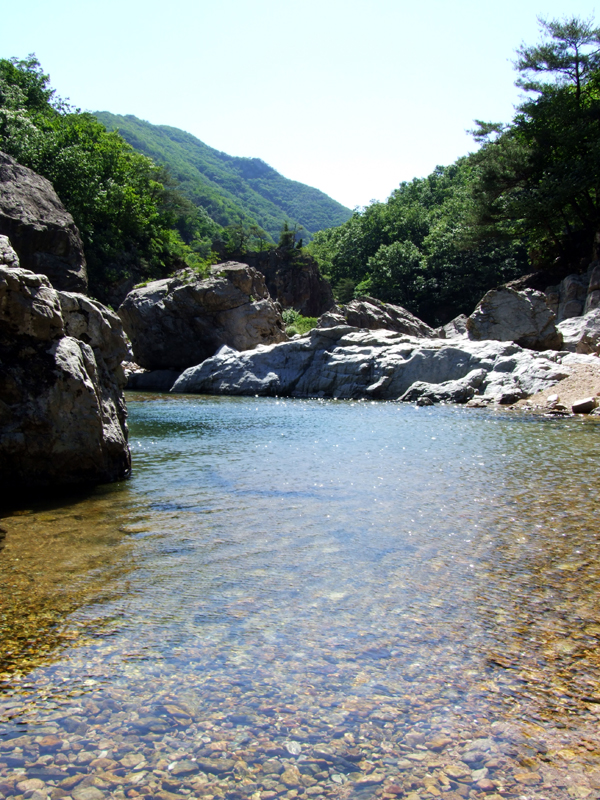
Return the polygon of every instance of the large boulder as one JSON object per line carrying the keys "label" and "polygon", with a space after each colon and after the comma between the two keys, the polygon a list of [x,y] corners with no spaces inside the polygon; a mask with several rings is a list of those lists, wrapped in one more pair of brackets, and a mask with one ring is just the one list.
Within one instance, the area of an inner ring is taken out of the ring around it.
{"label": "large boulder", "polygon": [[482,299],[473,313],[468,319],[466,325],[469,338],[476,340],[512,341],[523,347],[535,350],[559,349],[563,339],[556,327],[556,318],[543,293],[530,289],[519,291],[506,287],[489,291]]}
{"label": "large boulder", "polygon": [[537,353],[510,342],[458,340],[449,342],[439,339],[426,340],[384,330],[374,331],[359,330],[346,325],[332,328],[314,329],[306,335],[281,344],[258,347],[254,350],[241,353],[225,347],[201,364],[184,371],[174,385],[172,391],[216,394],[309,397],[329,397],[343,399],[369,398],[386,400],[411,399],[426,395],[434,401],[444,399],[463,402],[476,395],[495,402],[506,403],[548,388],[569,374],[569,367],[563,360],[574,359],[597,362],[596,357],[552,352]]}
{"label": "large boulder", "polygon": [[353,327],[371,330],[388,330],[409,335],[426,338],[435,338],[435,331],[403,307],[393,305],[374,298],[365,296],[353,300],[347,304],[334,308],[322,316],[319,321],[319,327],[323,328],[346,324]]}
{"label": "large boulder", "polygon": [[437,338],[448,339],[462,338],[468,335],[467,328],[467,323],[468,317],[462,313],[446,324],[434,330]]}
{"label": "large boulder", "polygon": [[5,489],[109,482],[127,477],[130,471],[130,456],[127,444],[126,410],[122,392],[124,377],[119,364],[127,352],[120,321],[111,311],[81,295],[57,292],[46,277],[14,266],[14,259],[8,264],[0,264],[0,479]]}
{"label": "large boulder", "polygon": [[181,370],[201,362],[212,355],[224,344],[243,352],[260,344],[278,343],[287,340],[279,307],[271,300],[262,274],[248,265],[236,262],[227,262],[214,266],[208,279],[197,280],[175,277],[153,282],[130,292],[118,311],[131,342],[135,360],[141,366],[150,370],[177,369]]}
{"label": "large boulder", "polygon": [[600,308],[594,308],[585,315],[566,319],[557,326],[563,340],[562,349],[570,352],[586,354],[600,354]]}
{"label": "large boulder", "polygon": [[72,217],[65,209],[49,181],[27,168],[17,163],[12,157],[0,152],[0,235],[8,236],[19,258],[21,268],[47,276],[55,289],[87,293],[87,274],[82,242]]}
{"label": "large boulder", "polygon": [[570,318],[583,315],[587,298],[589,282],[589,273],[583,274],[572,274],[565,277],[558,285],[546,287],[545,292],[548,304],[555,315],[558,323]]}

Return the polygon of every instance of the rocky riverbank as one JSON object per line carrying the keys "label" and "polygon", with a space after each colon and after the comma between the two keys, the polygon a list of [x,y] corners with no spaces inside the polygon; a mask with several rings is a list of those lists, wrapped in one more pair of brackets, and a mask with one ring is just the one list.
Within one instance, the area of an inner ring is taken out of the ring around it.
{"label": "rocky riverbank", "polygon": [[339,326],[333,328],[315,329],[305,336],[287,343],[261,347],[242,353],[224,347],[213,357],[183,372],[172,388],[173,392],[250,395],[282,395],[296,397],[328,397],[340,399],[371,399],[416,401],[427,397],[430,401],[466,402],[477,395],[485,401],[509,404],[540,391],[545,391],[570,374],[571,364],[598,362],[594,356],[551,351],[537,352],[523,348],[511,342],[430,339],[426,340],[387,331],[368,331]]}
{"label": "rocky riverbank", "polygon": [[17,256],[6,237],[0,237],[0,451],[0,479],[4,487],[23,488],[108,482],[128,477],[130,470],[130,457],[127,441],[126,410],[122,391],[125,380],[121,364],[127,353],[120,320],[113,312],[82,294],[56,291],[46,276],[20,268]]}

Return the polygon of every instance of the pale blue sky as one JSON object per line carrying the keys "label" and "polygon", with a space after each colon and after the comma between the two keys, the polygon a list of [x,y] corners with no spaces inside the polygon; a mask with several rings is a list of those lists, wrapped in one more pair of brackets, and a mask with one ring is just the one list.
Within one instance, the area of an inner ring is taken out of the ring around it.
{"label": "pale blue sky", "polygon": [[84,110],[106,110],[183,128],[210,145],[233,155],[260,157],[288,177],[317,187],[351,207],[386,198],[401,181],[428,174],[438,164],[446,164],[475,148],[467,132],[474,118],[508,122],[519,97],[511,62],[520,43],[538,41],[537,17],[594,16],[595,4],[579,0],[566,4],[557,0],[505,0],[501,2],[421,0],[310,0],[281,2],[274,0],[101,0],[5,0],[0,7],[0,57],[22,56],[35,52],[59,93]]}

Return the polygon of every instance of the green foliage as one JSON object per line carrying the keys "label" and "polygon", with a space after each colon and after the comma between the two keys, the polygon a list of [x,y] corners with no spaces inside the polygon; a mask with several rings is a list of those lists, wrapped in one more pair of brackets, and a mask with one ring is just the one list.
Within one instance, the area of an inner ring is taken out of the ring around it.
{"label": "green foliage", "polygon": [[[600,29],[593,27],[593,20],[583,20],[574,17],[569,19],[547,21],[538,17],[539,24],[545,39],[538,45],[529,47],[522,45],[517,52],[518,57],[514,67],[523,74],[515,83],[528,91],[543,92],[551,85],[560,86],[571,85],[575,90],[576,99],[579,100],[583,86],[600,67]],[[535,79],[540,75],[551,78],[551,83]]]}
{"label": "green foliage", "polygon": [[281,249],[285,249],[289,250],[295,248],[299,250],[302,249],[303,243],[303,239],[298,235],[303,231],[303,227],[296,224],[292,228],[287,220],[285,220],[281,229],[277,246]]}
{"label": "green foliage", "polygon": [[[541,22],[546,41],[536,47],[520,49],[517,67],[524,75],[517,83],[538,96],[523,103],[511,124],[505,126],[481,125],[475,135],[484,143],[475,159],[480,177],[474,191],[479,229],[489,235],[526,239],[533,264],[540,268],[558,258],[577,269],[581,259],[590,260],[594,254],[594,241],[600,225],[600,32],[587,21],[572,19],[564,22]],[[531,73],[544,75],[545,81],[532,80]]]}
{"label": "green foliage", "polygon": [[96,116],[109,129],[116,130],[138,151],[150,156],[158,163],[166,165],[179,182],[181,190],[194,205],[204,209],[212,220],[224,228],[240,225],[249,226],[253,225],[267,233],[269,243],[276,242],[284,222],[303,227],[307,241],[318,230],[340,224],[349,218],[351,211],[318,190],[285,178],[260,159],[233,157],[209,147],[192,135],[174,127],[153,125],[131,115],[120,116],[98,111]]}
{"label": "green foliage", "polygon": [[178,193],[164,169],[158,167],[148,158],[138,153],[116,133],[110,133],[90,114],[79,112],[57,98],[34,55],[23,61],[0,59],[0,149],[50,180],[60,198],[74,218],[82,236],[88,267],[91,293],[104,300],[112,287],[132,275],[150,278],[161,277],[186,264],[197,268],[209,257],[211,238],[217,226]]}
{"label": "green foliage", "polygon": [[522,73],[517,84],[534,95],[521,105],[511,124],[478,121],[474,136],[482,144],[480,151],[446,168],[437,168],[429,177],[402,184],[385,203],[374,203],[353,215],[346,224],[317,234],[309,249],[332,280],[338,296],[370,294],[382,300],[403,305],[432,325],[443,323],[460,312],[469,313],[485,291],[532,269],[545,269],[558,261],[574,271],[598,255],[600,225],[600,31],[590,20],[540,21],[544,41],[534,47],[521,46],[515,66]]}
{"label": "green foliage", "polygon": [[466,158],[447,168],[439,167],[428,177],[402,184],[385,203],[373,203],[361,211],[356,211],[348,222],[338,228],[317,233],[309,249],[335,286],[336,298],[341,302],[366,294],[403,306],[433,325],[444,323],[460,313],[470,313],[487,289],[522,274],[526,262],[524,250],[518,241],[479,240],[474,235],[472,224],[475,204],[471,195],[471,188],[476,177],[471,159]]}
{"label": "green foliage", "polygon": [[350,278],[342,278],[334,287],[334,297],[337,303],[345,304],[351,301],[355,296],[355,289],[356,285],[355,281]]}
{"label": "green foliage", "polygon": [[314,317],[306,317],[302,315],[294,309],[285,309],[282,314],[283,321],[286,326],[286,332],[288,336],[292,336],[298,334],[302,335],[316,327],[318,320]]}

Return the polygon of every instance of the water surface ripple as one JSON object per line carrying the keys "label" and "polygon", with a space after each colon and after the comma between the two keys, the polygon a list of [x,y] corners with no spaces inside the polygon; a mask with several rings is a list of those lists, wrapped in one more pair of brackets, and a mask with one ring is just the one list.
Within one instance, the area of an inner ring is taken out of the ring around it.
{"label": "water surface ripple", "polygon": [[97,489],[86,496],[14,510],[3,518],[0,560],[2,599],[0,663],[0,796],[100,800],[104,797],[185,798],[365,797],[600,798],[600,663],[600,611],[597,504],[600,427],[591,420],[554,420],[451,407],[419,408],[390,403],[134,395],[129,404],[134,477],[127,483]]}

